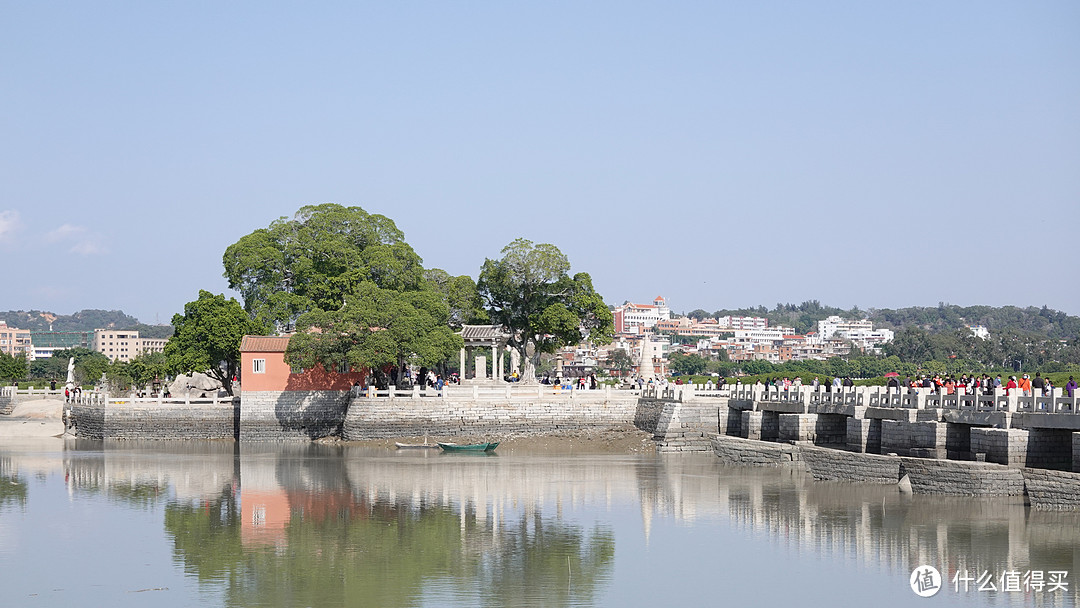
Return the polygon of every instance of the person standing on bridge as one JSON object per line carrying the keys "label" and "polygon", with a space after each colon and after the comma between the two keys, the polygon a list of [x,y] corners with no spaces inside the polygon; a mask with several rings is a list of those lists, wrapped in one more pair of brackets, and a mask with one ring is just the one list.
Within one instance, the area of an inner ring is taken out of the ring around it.
{"label": "person standing on bridge", "polygon": [[1031,396],[1032,385],[1029,376],[1025,373],[1022,378],[1018,382],[1018,387],[1022,392],[1023,396]]}
{"label": "person standing on bridge", "polygon": [[1041,372],[1037,372],[1035,378],[1031,383],[1031,387],[1032,391],[1037,391],[1036,396],[1042,396],[1045,385],[1044,379],[1041,376]]}
{"label": "person standing on bridge", "polygon": [[1075,381],[1073,376],[1070,376],[1068,382],[1064,387],[1068,397],[1073,398],[1078,387],[1077,382]]}

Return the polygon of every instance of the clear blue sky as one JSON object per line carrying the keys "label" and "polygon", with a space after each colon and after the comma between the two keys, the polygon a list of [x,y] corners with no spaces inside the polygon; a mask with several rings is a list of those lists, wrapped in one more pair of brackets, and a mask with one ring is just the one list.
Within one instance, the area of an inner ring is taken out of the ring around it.
{"label": "clear blue sky", "polygon": [[1080,3],[1076,2],[317,2],[0,2],[0,256],[5,261],[0,310],[34,308],[66,314],[85,308],[122,309],[146,322],[167,321],[202,289],[227,292],[220,256],[236,239],[310,203],[352,204],[393,218],[428,266],[475,277],[482,262],[518,236],[559,246],[611,304],[665,296],[676,312],[817,300],[829,305],[887,308],[938,304],[1043,305],[1080,315]]}

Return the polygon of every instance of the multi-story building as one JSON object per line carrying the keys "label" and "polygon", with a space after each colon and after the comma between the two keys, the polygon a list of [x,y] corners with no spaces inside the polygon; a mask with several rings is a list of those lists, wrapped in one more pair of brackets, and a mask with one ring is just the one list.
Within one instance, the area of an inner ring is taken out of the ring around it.
{"label": "multi-story building", "polygon": [[724,316],[716,319],[718,325],[726,329],[763,329],[768,327],[768,319],[760,317]]}
{"label": "multi-story building", "polygon": [[0,352],[13,356],[22,354],[29,359],[33,356],[33,352],[31,334],[30,330],[25,330],[7,326],[6,322],[0,321]]}
{"label": "multi-story building", "polygon": [[659,296],[650,304],[636,304],[627,302],[613,310],[615,333],[642,333],[646,330],[651,329],[661,320],[670,319],[670,311],[663,296]]}
{"label": "multi-story building", "polygon": [[878,352],[881,345],[890,342],[894,337],[894,331],[887,329],[874,330],[872,322],[866,319],[860,320],[846,320],[834,315],[818,322],[819,333],[822,340],[826,341],[839,339],[848,340],[857,347],[865,352]]}
{"label": "multi-story building", "polygon": [[78,348],[91,348],[93,337],[93,332],[85,331],[31,331],[31,337],[33,345],[33,359],[37,360],[51,357],[57,351]]}
{"label": "multi-story building", "polygon": [[93,337],[92,350],[105,354],[111,360],[130,361],[141,354],[153,352],[163,352],[167,339],[140,338],[137,330],[95,329]]}

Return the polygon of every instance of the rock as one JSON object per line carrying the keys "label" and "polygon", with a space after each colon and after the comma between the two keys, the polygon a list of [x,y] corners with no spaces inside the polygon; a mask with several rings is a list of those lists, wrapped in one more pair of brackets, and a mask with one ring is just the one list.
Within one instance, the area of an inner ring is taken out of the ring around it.
{"label": "rock", "polygon": [[186,394],[194,394],[205,393],[209,396],[217,394],[223,387],[219,381],[205,374],[199,373],[194,373],[189,375],[182,375],[177,377],[169,386],[169,390],[170,394],[176,397],[182,396]]}

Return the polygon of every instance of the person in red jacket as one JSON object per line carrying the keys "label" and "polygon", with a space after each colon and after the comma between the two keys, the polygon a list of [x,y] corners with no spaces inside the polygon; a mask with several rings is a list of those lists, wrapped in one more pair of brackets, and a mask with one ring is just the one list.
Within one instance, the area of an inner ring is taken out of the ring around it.
{"label": "person in red jacket", "polygon": [[1009,380],[1005,386],[1006,392],[1006,396],[1011,395],[1010,390],[1018,388],[1018,385],[1015,376],[1010,376]]}

